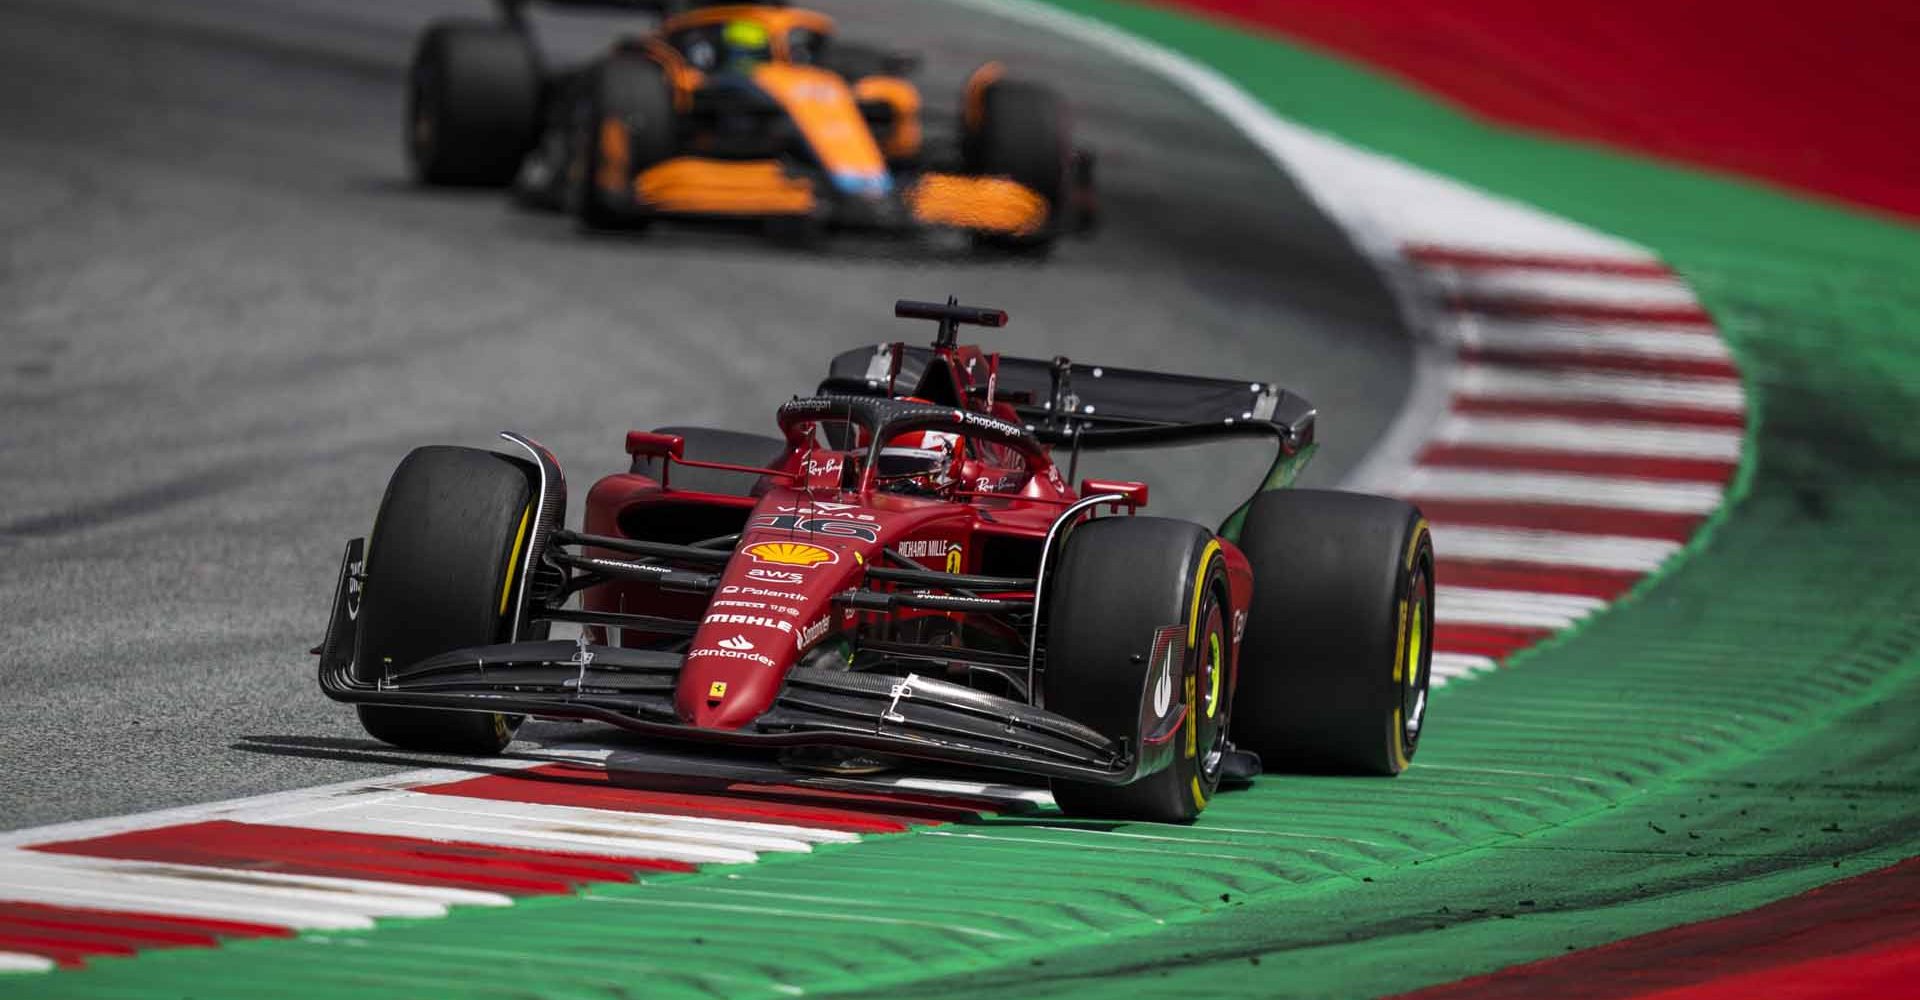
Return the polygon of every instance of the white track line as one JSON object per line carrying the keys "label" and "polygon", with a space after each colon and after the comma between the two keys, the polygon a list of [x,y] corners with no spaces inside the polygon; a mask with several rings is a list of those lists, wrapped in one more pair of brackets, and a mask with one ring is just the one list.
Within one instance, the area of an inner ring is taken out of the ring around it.
{"label": "white track line", "polygon": [[1447,417],[1433,431],[1432,442],[1518,450],[1535,450],[1568,453],[1737,461],[1742,447],[1741,432],[1692,426],[1610,421],[1453,414]]}
{"label": "white track line", "polygon": [[1585,596],[1460,587],[1441,586],[1436,588],[1434,616],[1436,621],[1449,624],[1475,624],[1560,629],[1568,627],[1605,607],[1608,602]]}
{"label": "white track line", "polygon": [[1454,373],[1454,390],[1464,396],[1535,402],[1591,402],[1680,407],[1737,413],[1745,410],[1744,394],[1737,379],[1606,373],[1576,370],[1542,370],[1487,363],[1462,364]]}
{"label": "white track line", "polygon": [[1495,670],[1499,666],[1492,658],[1480,655],[1444,652],[1436,650],[1432,655],[1430,687],[1439,687],[1450,681],[1467,678],[1476,674]]}
{"label": "white track line", "polygon": [[118,869],[86,865],[52,855],[24,858],[33,852],[17,852],[0,860],[0,899],[176,915],[211,917],[296,928],[350,928],[371,926],[376,917],[444,917],[448,907],[434,901],[388,894],[231,877],[252,874],[235,869],[211,869],[229,878],[188,877],[181,870],[192,866],[153,865],[149,875],[135,862]]}
{"label": "white track line", "polygon": [[[432,768],[246,797],[124,815],[101,817],[37,827],[0,832],[0,848],[96,838],[135,830],[219,820],[254,819],[293,807],[316,809],[385,791],[403,790],[411,787],[451,783],[480,776],[476,771],[450,768]],[[529,768],[550,762],[542,760],[488,758],[485,766],[496,771]]]}
{"label": "white track line", "polygon": [[1565,473],[1417,466],[1408,472],[1395,491],[1401,495],[1438,500],[1479,500],[1594,507],[1676,514],[1708,514],[1719,506],[1724,492],[1719,484],[1636,479]]}
{"label": "white track line", "polygon": [[155,880],[152,885],[169,884],[190,888],[213,887],[245,891],[264,891],[272,897],[331,900],[371,915],[417,916],[442,914],[452,905],[508,906],[513,899],[495,892],[407,883],[153,861],[16,851],[0,853],[0,879],[31,881],[38,873],[57,880],[72,879],[76,885],[91,877]]}
{"label": "white track line", "polygon": [[13,952],[0,952],[0,973],[24,973],[53,971],[56,964],[53,960],[36,955]]}
{"label": "white track line", "polygon": [[1570,323],[1557,320],[1525,319],[1465,313],[1452,315],[1445,323],[1457,340],[1465,346],[1505,351],[1561,354],[1578,352],[1653,360],[1695,361],[1731,361],[1731,353],[1722,340],[1701,328],[1619,323]]}
{"label": "white track line", "polygon": [[759,852],[809,852],[813,843],[855,841],[858,835],[836,830],[515,802],[400,791],[321,809],[294,808],[253,818],[257,822],[333,830],[355,830],[556,850],[572,850],[621,856],[706,863],[752,861]]}
{"label": "white track line", "polygon": [[1564,532],[1460,526],[1438,521],[1431,526],[1436,552],[1441,554],[1440,576],[1444,579],[1446,559],[1519,562],[1535,565],[1648,573],[1656,569],[1682,546],[1678,543],[1664,540]]}
{"label": "white track line", "polygon": [[1675,278],[1597,273],[1584,273],[1530,269],[1456,269],[1443,266],[1422,269],[1431,283],[1445,292],[1481,298],[1608,306],[1642,306],[1652,308],[1691,307],[1699,304],[1691,289]]}

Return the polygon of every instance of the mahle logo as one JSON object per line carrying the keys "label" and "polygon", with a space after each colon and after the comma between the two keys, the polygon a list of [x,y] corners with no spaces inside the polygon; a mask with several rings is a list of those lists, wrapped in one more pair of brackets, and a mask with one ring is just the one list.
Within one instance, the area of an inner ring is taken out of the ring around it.
{"label": "mahle logo", "polygon": [[764,542],[747,547],[746,551],[756,562],[807,567],[837,562],[836,553],[821,547],[803,543],[785,542]]}

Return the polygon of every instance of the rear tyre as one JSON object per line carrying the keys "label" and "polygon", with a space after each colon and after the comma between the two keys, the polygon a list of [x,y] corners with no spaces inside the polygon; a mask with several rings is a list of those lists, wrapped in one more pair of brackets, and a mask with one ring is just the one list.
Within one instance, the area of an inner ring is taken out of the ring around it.
{"label": "rear tyre", "polygon": [[[358,681],[375,683],[383,673],[444,652],[506,640],[516,609],[510,606],[532,524],[536,471],[526,462],[477,449],[435,446],[414,449],[399,465],[389,483],[368,547],[354,670]],[[450,753],[495,754],[509,742],[520,718],[501,714],[360,705],[357,710],[364,730],[376,739],[410,749]]]}
{"label": "rear tyre", "polygon": [[[1043,687],[1047,708],[1083,723],[1112,738],[1125,738],[1149,766],[1164,765],[1127,786],[1109,786],[1061,780],[1051,782],[1055,801],[1070,815],[1164,822],[1188,822],[1197,817],[1215,791],[1221,775],[1233,700],[1228,665],[1232,662],[1224,558],[1211,532],[1189,522],[1145,517],[1116,517],[1091,521],[1075,529],[1062,547],[1058,568],[1049,581],[1046,660]],[[1162,719],[1184,715],[1178,726],[1147,743],[1139,732],[1144,711]],[[1163,655],[1155,657],[1156,637],[1163,641]]]}
{"label": "rear tyre", "polygon": [[[670,426],[655,429],[655,433],[677,435],[684,439],[684,457],[695,460],[767,468],[776,467],[786,455],[786,443],[781,439],[762,435],[711,428]],[[673,488],[731,496],[753,496],[757,480],[744,474],[676,465],[670,473],[669,485]],[[662,460],[648,456],[635,456],[630,469],[632,473],[659,479],[662,471]]]}
{"label": "rear tyre", "polygon": [[510,182],[537,135],[541,86],[537,63],[526,36],[509,28],[483,22],[445,21],[433,24],[419,38],[409,73],[406,143],[414,174],[421,183],[436,185],[502,186]]}
{"label": "rear tyre", "polygon": [[1400,500],[1352,493],[1290,489],[1261,494],[1250,508],[1239,544],[1252,564],[1255,582],[1252,609],[1242,644],[1235,743],[1259,754],[1267,771],[1377,775],[1396,775],[1409,765],[1423,732],[1430,679],[1434,597],[1433,550],[1428,526],[1417,508]]}
{"label": "rear tyre", "polygon": [[963,165],[969,174],[1008,177],[1046,198],[1049,208],[1049,225],[1038,234],[1020,237],[981,236],[979,242],[993,248],[1035,251],[1048,249],[1054,241],[1052,220],[1057,217],[1069,193],[1073,157],[1066,104],[1054,90],[1039,83],[1003,79],[988,85],[981,97],[978,116],[963,133]]}
{"label": "rear tyre", "polygon": [[640,55],[616,54],[586,74],[572,124],[573,155],[569,158],[571,207],[583,226],[593,229],[642,228],[650,219],[634,193],[634,181],[642,171],[674,155],[675,125],[672,91],[660,65]]}

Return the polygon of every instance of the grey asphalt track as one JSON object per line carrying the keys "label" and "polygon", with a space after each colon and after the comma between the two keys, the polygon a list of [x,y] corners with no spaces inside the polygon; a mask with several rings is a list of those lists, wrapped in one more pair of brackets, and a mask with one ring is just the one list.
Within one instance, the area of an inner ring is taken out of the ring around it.
{"label": "grey asphalt track", "polygon": [[[634,239],[586,238],[563,219],[515,211],[497,193],[418,191],[407,182],[399,141],[404,67],[414,33],[438,13],[485,14],[482,0],[406,4],[375,0],[0,0],[0,722],[0,827],[16,827],[322,783],[403,766],[363,739],[350,712],[318,694],[306,649],[318,639],[341,541],[366,529],[390,469],[413,444],[490,444],[495,429],[514,427],[543,440],[568,464],[577,499],[596,476],[623,465],[622,432],[671,422],[764,430],[778,401],[811,387],[837,349],[924,334],[889,318],[893,298],[945,296],[1009,309],[1014,323],[995,343],[1010,352],[1283,381],[1321,406],[1323,449],[1314,480],[1331,483],[1387,425],[1407,386],[1409,351],[1385,291],[1333,227],[1247,143],[1166,85],[1085,47],[932,2],[828,3],[851,34],[922,51],[931,104],[955,102],[964,74],[990,56],[1059,85],[1078,107],[1081,140],[1098,150],[1108,227],[1040,263],[983,261],[947,248],[844,243],[810,254],[745,235],[675,227]],[[1189,453],[1158,463],[1156,511],[1218,516],[1255,476],[1220,478],[1213,463]],[[603,21],[549,24],[555,49],[579,52],[605,37]]]}

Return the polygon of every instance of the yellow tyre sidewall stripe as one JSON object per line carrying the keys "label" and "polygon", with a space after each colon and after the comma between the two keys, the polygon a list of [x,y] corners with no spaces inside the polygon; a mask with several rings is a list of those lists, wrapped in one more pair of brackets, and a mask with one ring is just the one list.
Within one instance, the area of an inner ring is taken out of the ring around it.
{"label": "yellow tyre sidewall stripe", "polygon": [[523,547],[533,505],[529,503],[523,512],[506,565],[499,603],[498,614],[503,617],[507,614],[507,606],[515,579],[521,551]]}
{"label": "yellow tyre sidewall stripe", "polygon": [[[1422,541],[1429,533],[1428,522],[1420,517],[1415,523],[1403,560],[1402,569],[1407,581],[1407,590],[1398,601],[1397,624],[1392,680],[1397,695],[1401,684],[1417,684],[1420,665],[1419,660],[1425,649],[1424,634],[1416,635],[1416,630],[1423,632],[1427,613],[1424,601],[1415,602],[1412,591],[1415,571]],[[1396,771],[1405,769],[1410,762],[1406,751],[1404,706],[1396,705],[1392,718],[1393,728],[1390,742]]]}

